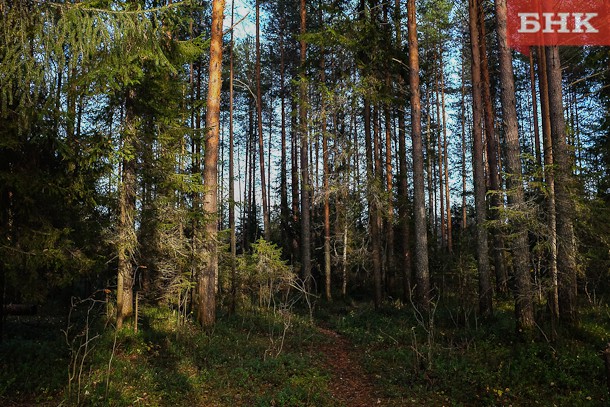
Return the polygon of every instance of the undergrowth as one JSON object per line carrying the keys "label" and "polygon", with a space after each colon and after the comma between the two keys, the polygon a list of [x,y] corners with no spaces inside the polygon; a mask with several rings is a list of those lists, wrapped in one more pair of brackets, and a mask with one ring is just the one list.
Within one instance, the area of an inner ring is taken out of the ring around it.
{"label": "undergrowth", "polygon": [[[285,315],[269,310],[253,309],[230,316],[221,315],[212,331],[206,332],[192,321],[182,319],[166,307],[143,306],[136,333],[133,326],[117,331],[106,319],[101,308],[97,314],[82,312],[74,314],[72,325],[64,317],[11,317],[7,322],[8,335],[0,346],[0,405],[175,406],[340,406],[333,400],[330,385],[332,374],[319,347],[327,338],[318,333],[307,311],[291,313],[288,323]],[[354,359],[360,362],[378,390],[383,406],[606,406],[610,401],[600,352],[610,340],[610,325],[607,306],[589,307],[582,313],[579,327],[560,330],[556,341],[550,341],[549,327],[541,320],[537,332],[526,340],[515,333],[513,312],[509,302],[499,302],[493,319],[477,322],[474,312],[457,315],[448,311],[456,308],[440,301],[428,327],[417,318],[411,307],[395,303],[376,311],[369,305],[333,303],[315,308],[318,323],[336,330],[355,346]]]}
{"label": "undergrowth", "polygon": [[[166,308],[143,307],[138,333],[128,327],[117,332],[110,326],[105,326],[102,320],[90,328],[89,338],[100,335],[89,343],[91,350],[68,391],[68,376],[73,354],[62,337],[61,324],[48,331],[47,337],[17,335],[1,344],[0,384],[0,406],[12,403],[19,405],[59,405],[118,406],[144,405],[149,406],[181,406],[194,405],[217,406],[334,406],[327,387],[330,376],[320,361],[316,345],[322,339],[308,321],[297,316],[292,316],[290,332],[282,337],[285,327],[283,319],[269,311],[254,311],[220,319],[212,331],[206,333],[191,321],[182,322]],[[23,328],[23,321],[15,321],[10,325],[18,331]],[[280,352],[277,343],[284,340]]]}
{"label": "undergrowth", "polygon": [[557,341],[550,341],[546,325],[539,326],[534,336],[526,340],[516,334],[512,309],[508,302],[498,304],[494,317],[483,324],[471,315],[469,320],[451,315],[441,302],[434,318],[432,341],[428,341],[429,334],[409,307],[394,304],[379,312],[368,306],[343,308],[343,313],[327,310],[321,316],[329,324],[346,336],[358,347],[362,364],[392,405],[485,406],[608,406],[609,400],[603,361],[599,354],[610,340],[610,322],[605,308],[589,308],[578,328],[563,329]]}

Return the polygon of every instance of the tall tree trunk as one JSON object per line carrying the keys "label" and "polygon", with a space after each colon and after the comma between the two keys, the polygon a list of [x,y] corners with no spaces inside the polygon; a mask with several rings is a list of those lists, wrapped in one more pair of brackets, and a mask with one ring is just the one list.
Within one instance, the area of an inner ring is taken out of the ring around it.
{"label": "tall tree trunk", "polygon": [[[229,208],[228,218],[230,233],[230,249],[231,257],[230,261],[231,273],[231,312],[235,313],[237,297],[237,285],[236,260],[236,236],[235,213],[234,161],[234,128],[233,124],[234,116],[234,51],[234,33],[231,29],[230,46],[230,59],[229,102],[229,196],[228,200]],[[233,26],[234,20],[234,9],[235,1],[231,0],[231,26]]]}
{"label": "tall tree trunk", "polygon": [[[489,216],[491,220],[498,221],[503,208],[503,195],[500,182],[498,159],[499,152],[495,134],[494,117],[495,117],[492,105],[490,72],[487,55],[485,19],[484,4],[478,3],[478,23],[480,46],[481,70],[483,82],[482,91],[484,114],[484,123],[486,146],[489,184],[491,191],[490,201],[491,205]],[[502,236],[501,231],[497,226],[491,229],[494,244],[493,253],[494,264],[496,279],[496,288],[501,293],[507,293],[508,289],[508,277],[505,265],[506,261],[504,257],[504,240]]]}
{"label": "tall tree trunk", "polygon": [[410,99],[411,107],[412,144],[413,165],[414,211],[415,235],[415,270],[416,300],[417,304],[423,311],[428,312],[430,308],[430,283],[428,261],[428,245],[424,188],[424,170],[421,125],[421,114],[419,68],[419,60],[415,0],[408,0],[407,6],[408,18],[409,70],[409,83],[411,91]]}
{"label": "tall tree trunk", "polygon": [[530,75],[530,82],[532,98],[534,138],[534,151],[536,162],[538,168],[542,168],[542,157],[540,145],[540,138],[539,119],[536,87],[535,74],[534,56],[535,52],[535,48],[531,48],[529,59]]}
{"label": "tall tree trunk", "polygon": [[[400,266],[402,270],[403,301],[407,302],[411,294],[411,274],[412,270],[410,244],[409,209],[408,202],[409,202],[407,158],[406,145],[406,124],[404,106],[402,105],[398,107],[398,145],[399,167],[398,192],[398,212],[400,232]],[[402,9],[400,0],[395,0],[395,13],[396,45],[398,49],[402,49],[401,10]],[[405,85],[401,74],[398,79],[401,100],[404,99],[403,89]]]}
{"label": "tall tree trunk", "polygon": [[124,154],[119,195],[119,214],[117,254],[118,258],[117,299],[117,329],[121,328],[125,319],[133,314],[133,296],[134,270],[133,257],[136,251],[137,239],[135,227],[136,203],[136,168],[137,132],[135,120],[134,105],[136,96],[134,89],[128,90],[125,104],[125,111],[124,130],[122,136],[122,150]]}
{"label": "tall tree trunk", "polygon": [[222,28],[225,0],[212,0],[212,15],[209,77],[206,110],[206,124],[208,131],[205,137],[203,180],[206,191],[203,202],[203,212],[206,216],[204,249],[206,253],[205,263],[199,273],[197,282],[198,300],[197,318],[200,324],[205,327],[210,327],[215,323],[216,303],[215,292],[218,269],[217,212],[218,151],[220,128],[220,98],[222,82]]}
{"label": "tall tree trunk", "polygon": [[544,177],[547,191],[546,198],[548,232],[549,258],[549,271],[551,279],[551,284],[549,292],[549,300],[553,329],[559,317],[558,286],[557,253],[556,205],[555,204],[555,180],[553,166],[554,162],[551,129],[546,54],[544,47],[537,47],[539,81],[540,87],[540,100],[542,120],[542,127],[544,158]]}
{"label": "tall tree trunk", "polygon": [[[387,258],[386,277],[384,281],[387,290],[388,279],[394,279],[395,270],[394,213],[393,171],[392,164],[392,136],[390,106],[384,106],[385,128],[385,145],[386,189],[388,197],[388,203],[386,215],[387,216],[386,239],[387,244],[386,257]],[[390,78],[388,73],[387,80],[387,84],[390,85]]]}
{"label": "tall tree trunk", "polygon": [[257,121],[259,149],[259,160],[261,184],[262,205],[264,234],[265,240],[270,241],[270,218],[267,193],[266,180],[263,132],[262,113],[262,101],[261,78],[261,61],[260,38],[260,11],[259,0],[256,0],[255,10],[256,9],[256,75],[257,101]]}
{"label": "tall tree trunk", "polygon": [[465,64],[464,46],[461,53],[461,65],[462,69],[461,80],[461,100],[460,104],[461,120],[461,146],[462,154],[461,167],[462,189],[462,233],[466,232],[467,224],[467,203],[466,199],[467,191],[466,178],[467,180],[466,161],[466,146],[467,142],[466,131],[466,97]]}
{"label": "tall tree trunk", "polygon": [[292,242],[292,254],[294,258],[298,257],[300,249],[300,236],[297,236],[297,225],[299,225],[300,217],[300,201],[299,188],[300,184],[299,179],[299,157],[300,152],[299,148],[301,131],[298,124],[297,106],[297,102],[296,98],[292,98],[291,107],[291,194],[292,212],[293,235],[291,236]]}
{"label": "tall tree trunk", "polygon": [[446,220],[447,224],[446,239],[447,249],[450,254],[453,250],[452,229],[452,220],[450,196],[449,173],[448,157],[449,153],[448,150],[447,127],[446,113],[445,92],[444,66],[443,53],[441,48],[440,59],[441,72],[440,70],[441,90],[442,122],[443,140],[444,173],[445,195],[446,203],[445,207],[446,213]]}
{"label": "tall tree trunk", "polygon": [[447,241],[446,230],[444,184],[444,172],[443,168],[444,162],[442,137],[443,135],[441,127],[442,120],[441,115],[441,96],[440,75],[438,71],[444,69],[441,65],[441,59],[440,55],[442,51],[438,49],[438,53],[439,53],[435,84],[435,98],[437,122],[437,166],[438,164],[439,196],[440,226],[441,248],[446,248],[446,243]]}
{"label": "tall tree trunk", "polygon": [[515,88],[512,63],[512,56],[507,42],[506,21],[507,15],[506,0],[495,0],[499,52],[500,74],[500,91],[502,110],[502,120],[505,139],[505,157],[507,172],[506,182],[508,193],[507,198],[509,213],[514,209],[516,218],[510,220],[512,240],[511,244],[515,285],[515,311],[518,330],[528,331],[534,327],[533,302],[531,284],[529,272],[529,249],[527,227],[518,213],[525,210],[525,200],[522,176],[522,167],[520,157],[520,148],[516,107]]}
{"label": "tall tree trunk", "polygon": [[[377,190],[380,186],[376,174],[380,169],[380,162],[378,148],[378,131],[374,131],[371,135],[371,109],[369,99],[365,95],[364,102],[364,125],[367,168],[367,198],[369,206],[369,221],[371,238],[372,254],[372,260],[374,287],[374,302],[376,310],[381,304],[381,266],[380,251],[381,237],[379,225],[379,214]],[[376,116],[373,120],[375,123]],[[374,129],[377,130],[377,125]]]}
{"label": "tall tree trunk", "polygon": [[435,238],[437,234],[436,227],[437,223],[435,195],[433,177],[434,179],[433,160],[433,151],[431,137],[431,122],[432,112],[430,104],[430,93],[429,88],[426,88],[426,94],[425,99],[427,104],[426,113],[427,111],[426,130],[426,166],[428,201],[429,205],[428,210],[428,220],[429,224],[428,226],[432,231]]}
{"label": "tall tree trunk", "polygon": [[[310,201],[309,197],[310,191],[308,150],[309,144],[308,140],[307,105],[307,82],[305,68],[307,45],[305,39],[301,37],[300,42],[300,91],[299,110],[300,150],[301,180],[301,275],[308,290],[311,285],[311,244]],[[306,0],[300,0],[300,31],[302,37],[306,33]]]}
{"label": "tall tree trunk", "polygon": [[[331,288],[331,251],[330,242],[331,238],[330,219],[330,194],[329,179],[330,175],[329,171],[329,158],[328,139],[326,121],[326,103],[324,94],[325,89],[321,96],[321,125],[323,156],[323,183],[324,205],[323,211],[324,223],[324,265],[325,287],[325,294],[328,301],[332,301]],[[321,68],[320,79],[321,85],[325,88],[325,81],[326,77],[325,72],[325,56],[322,50],[320,62],[320,70]]]}
{"label": "tall tree trunk", "polygon": [[[286,109],[285,105],[286,99],[285,76],[285,46],[284,41],[285,19],[283,14],[280,21],[279,45],[280,49],[280,89],[281,111],[281,145],[280,180],[280,205],[282,232],[282,241],[287,245],[291,236],[290,231],[290,210],[288,202],[287,179],[287,148],[286,125]],[[291,246],[286,246],[287,250]]]}
{"label": "tall tree trunk", "polygon": [[487,230],[485,226],[487,209],[485,199],[486,191],[483,156],[482,117],[483,110],[481,89],[482,85],[481,74],[477,4],[477,0],[469,0],[470,35],[472,54],[471,68],[472,76],[473,118],[473,163],[475,198],[477,250],[477,258],[479,281],[479,310],[482,316],[489,316],[493,313],[492,300],[492,291],[490,275]]}
{"label": "tall tree trunk", "polygon": [[569,152],[566,142],[566,133],[562,94],[562,76],[558,46],[548,46],[546,52],[551,132],[553,147],[553,154],[555,165],[555,182],[557,249],[558,288],[559,300],[560,318],[568,323],[573,324],[578,322],[576,306],[577,286],[576,251],[573,218],[576,209],[570,192],[573,187],[572,170],[573,158]]}

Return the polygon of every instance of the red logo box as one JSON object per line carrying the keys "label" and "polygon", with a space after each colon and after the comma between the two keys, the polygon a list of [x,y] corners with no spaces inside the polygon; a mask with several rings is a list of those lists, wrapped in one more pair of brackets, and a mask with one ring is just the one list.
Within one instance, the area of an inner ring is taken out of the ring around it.
{"label": "red logo box", "polygon": [[530,46],[545,45],[610,45],[610,27],[609,22],[610,0],[507,0],[507,29],[509,46],[519,50],[526,49]]}

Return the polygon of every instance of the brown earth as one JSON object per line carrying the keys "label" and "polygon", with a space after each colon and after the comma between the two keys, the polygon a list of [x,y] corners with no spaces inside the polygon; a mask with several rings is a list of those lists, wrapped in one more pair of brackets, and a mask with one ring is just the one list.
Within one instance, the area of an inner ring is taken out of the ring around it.
{"label": "brown earth", "polygon": [[328,338],[327,342],[321,345],[320,351],[324,354],[328,368],[332,373],[332,377],[329,386],[334,398],[343,405],[350,407],[367,407],[384,405],[381,399],[375,395],[375,387],[372,380],[364,371],[358,362],[354,354],[355,350],[352,344],[345,338],[340,335],[336,332],[320,327],[319,332]]}

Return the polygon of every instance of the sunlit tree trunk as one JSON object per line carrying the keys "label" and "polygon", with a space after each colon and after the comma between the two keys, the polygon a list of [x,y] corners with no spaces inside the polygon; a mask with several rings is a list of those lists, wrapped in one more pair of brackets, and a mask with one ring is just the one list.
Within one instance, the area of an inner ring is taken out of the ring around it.
{"label": "sunlit tree trunk", "polygon": [[222,28],[224,9],[225,4],[224,0],[212,0],[212,15],[209,77],[206,110],[206,126],[208,130],[205,137],[203,180],[205,189],[205,193],[203,201],[203,211],[206,216],[204,243],[205,261],[199,273],[197,283],[198,301],[197,318],[200,324],[205,327],[210,327],[215,323],[216,303],[215,292],[218,269],[218,256],[217,225],[216,221],[217,213],[218,154],[220,127],[220,98],[222,82]]}
{"label": "sunlit tree trunk", "polygon": [[482,88],[481,75],[479,39],[477,5],[477,0],[469,0],[469,7],[470,35],[472,55],[471,67],[472,77],[473,117],[473,163],[475,198],[476,224],[477,258],[479,281],[479,311],[484,317],[493,314],[492,299],[493,292],[491,287],[488,248],[487,230],[485,226],[487,209],[485,200],[486,192],[483,156],[482,112],[483,112],[481,86]]}
{"label": "sunlit tree trunk", "polygon": [[[499,174],[500,168],[498,162],[499,150],[496,140],[494,121],[495,116],[492,104],[490,75],[487,54],[484,5],[480,2],[478,5],[478,24],[480,47],[481,67],[482,81],[483,79],[482,91],[484,114],[484,126],[485,134],[489,184],[491,189],[489,218],[497,222],[504,206]],[[504,250],[504,240],[498,227],[493,227],[491,231],[493,239],[493,254],[496,282],[496,287],[499,292],[504,293],[508,292],[508,277],[505,265]]]}
{"label": "sunlit tree trunk", "polygon": [[430,283],[428,261],[428,245],[424,188],[424,171],[421,124],[420,82],[419,77],[419,59],[415,0],[408,0],[407,6],[408,18],[409,74],[411,113],[413,169],[413,180],[414,196],[413,200],[414,212],[415,242],[415,266],[416,302],[421,309],[427,312],[430,308]]}
{"label": "sunlit tree trunk", "polygon": [[134,108],[136,93],[133,89],[128,91],[125,103],[125,110],[124,129],[122,135],[122,148],[123,158],[121,172],[121,182],[119,186],[119,208],[117,254],[118,258],[117,301],[117,329],[121,328],[125,319],[133,314],[133,295],[134,271],[133,257],[136,250],[137,240],[135,226],[136,204],[136,177],[137,149],[136,142],[137,138]]}

